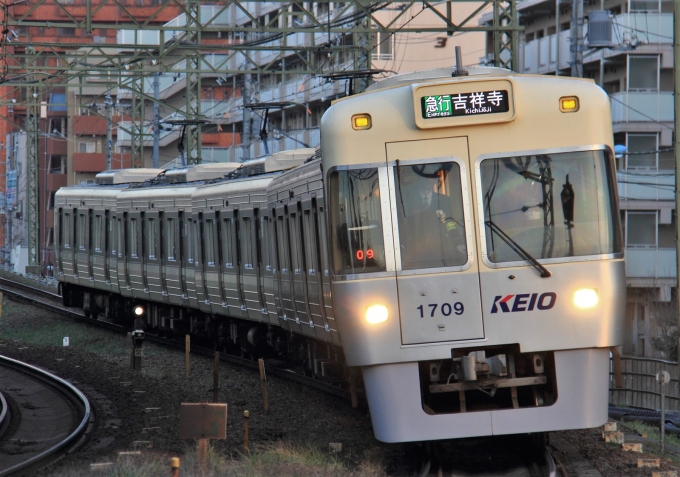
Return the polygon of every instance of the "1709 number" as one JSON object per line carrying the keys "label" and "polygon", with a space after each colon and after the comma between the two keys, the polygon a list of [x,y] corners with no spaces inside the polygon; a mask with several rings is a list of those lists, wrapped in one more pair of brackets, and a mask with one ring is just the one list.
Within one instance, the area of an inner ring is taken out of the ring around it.
{"label": "1709 number", "polygon": [[[438,309],[443,316],[449,316],[453,313],[456,315],[462,315],[464,312],[464,304],[460,302],[456,302],[452,304],[447,303],[441,304],[435,304],[421,305],[417,307],[420,313],[420,317],[423,319],[428,312],[430,317],[434,317]],[[429,307],[429,310],[425,308],[425,307]]]}

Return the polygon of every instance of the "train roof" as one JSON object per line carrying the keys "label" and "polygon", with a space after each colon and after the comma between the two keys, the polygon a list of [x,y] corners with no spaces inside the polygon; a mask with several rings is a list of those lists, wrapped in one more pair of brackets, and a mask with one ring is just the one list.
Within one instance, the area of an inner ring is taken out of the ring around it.
{"label": "train roof", "polygon": [[164,171],[162,169],[150,168],[134,168],[130,169],[125,169],[105,171],[98,173],[95,179],[97,184],[102,185],[127,184],[132,183],[141,183],[156,177]]}

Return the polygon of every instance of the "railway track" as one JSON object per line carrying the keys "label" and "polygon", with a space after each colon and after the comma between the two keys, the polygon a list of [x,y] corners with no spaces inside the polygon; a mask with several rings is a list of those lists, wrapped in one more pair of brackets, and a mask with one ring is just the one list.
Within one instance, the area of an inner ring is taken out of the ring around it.
{"label": "railway track", "polygon": [[[46,310],[95,326],[101,327],[117,333],[127,333],[131,330],[118,324],[99,319],[86,318],[83,314],[64,307],[60,304],[61,299],[59,295],[42,289],[0,278],[0,291],[12,299],[38,306]],[[495,465],[504,465],[507,471],[504,475],[515,477],[558,477],[565,474],[570,476],[583,474],[577,470],[572,469],[571,459],[565,459],[565,453],[561,454],[560,460],[556,464],[549,452],[530,455],[520,455],[522,451],[517,450],[515,455],[507,452],[503,455],[496,453],[493,458]],[[484,475],[478,468],[473,472],[465,459],[456,462],[439,457],[447,453],[433,448],[422,455],[423,466],[419,475],[438,475],[442,469],[449,475],[460,477],[472,475],[476,477],[499,475],[497,466]],[[326,393],[350,400],[350,394],[347,390],[293,371],[275,361],[265,362],[268,376],[275,376],[309,386]],[[259,369],[257,361],[236,356],[220,353],[220,361],[255,370]],[[180,341],[147,333],[146,340],[162,345],[179,349],[184,348],[184,340]],[[214,350],[192,344],[191,353],[213,357]],[[465,457],[472,459],[479,464],[482,460],[489,461],[489,457],[477,457],[469,455]],[[584,462],[580,462],[576,467],[582,467]],[[594,473],[585,473],[589,476],[598,475]],[[365,406],[363,399],[360,403]]]}
{"label": "railway track", "polygon": [[[34,305],[46,310],[86,323],[120,333],[127,333],[131,330],[119,324],[99,319],[88,318],[80,312],[69,309],[62,306],[60,295],[38,288],[4,278],[0,278],[0,292],[13,299]],[[266,360],[265,365],[267,376],[275,376],[305,385],[331,395],[350,400],[350,391],[337,386],[296,372],[287,367],[285,363],[274,360]],[[255,370],[259,369],[258,362],[238,356],[220,353],[220,361]],[[185,348],[184,339],[179,340],[147,333],[145,339],[158,344],[179,349]],[[192,354],[210,357],[214,355],[214,350],[208,348],[192,342],[191,349]],[[358,396],[361,405],[366,405],[362,392],[358,391]]]}
{"label": "railway track", "polygon": [[30,365],[0,355],[0,404],[3,408],[0,412],[0,477],[28,474],[53,462],[62,456],[76,449],[85,439],[93,419],[89,402],[83,393],[66,381],[45,371]]}

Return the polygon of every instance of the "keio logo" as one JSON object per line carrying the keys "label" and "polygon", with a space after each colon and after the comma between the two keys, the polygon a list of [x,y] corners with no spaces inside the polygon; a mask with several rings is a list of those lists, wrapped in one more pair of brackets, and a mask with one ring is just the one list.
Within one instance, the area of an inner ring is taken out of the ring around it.
{"label": "keio logo", "polygon": [[491,313],[497,313],[499,310],[504,313],[509,312],[516,312],[533,311],[534,309],[543,310],[548,310],[554,307],[556,300],[556,293],[550,292],[538,295],[537,293],[529,294],[523,294],[500,296],[495,297]]}

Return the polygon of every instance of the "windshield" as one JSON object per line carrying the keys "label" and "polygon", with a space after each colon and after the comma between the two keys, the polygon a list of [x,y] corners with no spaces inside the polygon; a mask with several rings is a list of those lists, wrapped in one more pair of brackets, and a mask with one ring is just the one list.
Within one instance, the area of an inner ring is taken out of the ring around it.
{"label": "windshield", "polygon": [[510,262],[522,259],[507,240],[500,239],[499,234],[505,233],[530,255],[538,259],[617,253],[621,251],[619,228],[613,199],[614,191],[609,160],[604,151],[588,151],[488,159],[480,162],[487,254],[489,260],[493,262]]}
{"label": "windshield", "polygon": [[377,168],[367,168],[332,172],[329,180],[330,192],[331,235],[334,270],[336,274],[352,274],[385,271],[385,259],[378,173]]}
{"label": "windshield", "polygon": [[467,258],[460,173],[460,166],[454,162],[398,166],[395,170],[397,213],[402,270],[432,268],[465,265]]}

